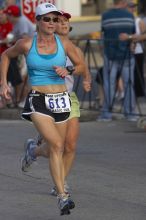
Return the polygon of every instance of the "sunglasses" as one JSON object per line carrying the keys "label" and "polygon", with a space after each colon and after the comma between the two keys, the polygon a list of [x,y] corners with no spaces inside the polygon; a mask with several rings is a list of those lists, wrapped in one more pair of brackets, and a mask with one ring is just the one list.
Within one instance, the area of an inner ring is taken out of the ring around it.
{"label": "sunglasses", "polygon": [[52,18],[50,17],[42,17],[42,20],[45,22],[54,22],[54,23],[58,22],[58,18],[56,17]]}

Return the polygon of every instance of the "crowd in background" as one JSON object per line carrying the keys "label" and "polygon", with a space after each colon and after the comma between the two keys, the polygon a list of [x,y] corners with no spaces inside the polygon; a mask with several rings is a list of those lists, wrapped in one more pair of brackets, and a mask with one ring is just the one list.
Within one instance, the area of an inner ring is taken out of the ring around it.
{"label": "crowd in background", "polygon": [[[103,105],[100,117],[97,119],[100,121],[108,121],[112,120],[112,111],[116,97],[120,80],[120,91],[122,83],[123,113],[126,119],[130,121],[135,121],[138,119],[136,109],[136,98],[145,96],[144,70],[144,54],[142,44],[138,42],[132,40],[132,35],[139,35],[143,34],[146,30],[145,24],[140,17],[135,17],[133,12],[136,12],[137,4],[130,0],[114,0],[114,6],[110,9],[102,14],[101,25],[102,36],[103,38],[104,51],[103,80],[103,86],[104,98]],[[128,38],[121,37],[121,35],[124,36],[125,34]]]}
{"label": "crowd in background", "polygon": [[[118,8],[109,10],[102,15],[101,27],[104,39],[104,65],[100,73],[102,76],[103,81],[102,83],[98,77],[98,86],[102,84],[102,89],[100,89],[100,107],[102,107],[102,111],[99,120],[108,120],[112,118],[111,113],[114,102],[116,98],[123,100],[123,113],[129,117],[130,113],[130,119],[135,120],[134,113],[135,115],[135,99],[138,97],[144,97],[145,95],[144,61],[144,43],[138,42],[131,45],[131,39],[124,38],[119,40],[119,36],[121,33],[130,35],[135,33],[138,35],[144,33],[146,30],[146,25],[143,18],[136,16],[137,4],[130,0],[128,1],[114,0],[115,5],[127,2],[126,5]],[[20,9],[17,5],[17,0],[6,0],[4,6],[0,10],[0,54],[17,40],[23,37],[32,36],[35,32],[35,27],[25,16],[21,15]],[[16,59],[12,60],[8,73],[8,80],[12,88],[12,100],[8,103],[0,97],[0,107],[22,107],[28,90],[27,75],[27,71],[25,62],[25,58],[20,56]],[[119,27],[110,29],[106,23],[109,18],[120,19],[119,15],[126,19],[133,19],[133,25],[129,28],[128,20],[125,28],[119,29]],[[127,77],[130,72],[131,78]],[[114,15],[114,13],[118,13],[118,15]]]}

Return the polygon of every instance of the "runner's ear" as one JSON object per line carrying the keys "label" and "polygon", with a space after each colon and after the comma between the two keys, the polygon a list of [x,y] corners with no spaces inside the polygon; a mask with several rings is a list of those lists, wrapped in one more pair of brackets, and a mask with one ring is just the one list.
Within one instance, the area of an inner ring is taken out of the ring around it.
{"label": "runner's ear", "polygon": [[69,32],[71,32],[73,28],[73,27],[70,26]]}

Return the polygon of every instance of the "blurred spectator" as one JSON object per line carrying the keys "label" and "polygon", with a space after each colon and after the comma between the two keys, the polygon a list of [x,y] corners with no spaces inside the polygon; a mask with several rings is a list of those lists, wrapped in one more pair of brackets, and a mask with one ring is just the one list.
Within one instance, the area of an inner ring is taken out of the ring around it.
{"label": "blurred spectator", "polygon": [[121,75],[121,73],[118,73],[117,80],[117,84],[115,97],[117,100],[118,101],[123,101],[124,97],[124,88],[123,81]]}
{"label": "blurred spectator", "polygon": [[16,0],[5,0],[5,7],[7,7],[11,5],[15,5],[16,4]]}
{"label": "blurred spectator", "polygon": [[133,41],[135,43],[139,42],[146,41],[146,30],[144,33],[138,34],[130,34],[130,35],[125,33],[121,33],[119,36],[119,39],[123,41],[124,40],[129,40],[129,39]]}
{"label": "blurred spectator", "polygon": [[[4,40],[5,40],[8,34],[8,33],[12,31],[12,24],[9,22],[8,21],[6,15],[4,14],[2,5],[3,5],[1,1],[0,3],[1,3],[0,7],[1,5],[0,12],[0,57],[2,53],[2,52],[6,50],[8,47]],[[0,99],[0,108],[1,108],[5,107],[6,103],[4,99],[1,96]]]}
{"label": "blurred spectator", "polygon": [[[5,51],[10,45],[9,44],[9,35],[13,28],[12,24],[8,21],[7,17],[3,10],[4,9],[0,9],[0,56],[4,50]],[[17,65],[17,61],[16,59],[12,59],[9,67],[7,80],[11,83],[12,87],[14,88],[15,98],[17,99],[18,92],[19,88],[19,86],[22,82],[22,81],[19,70]],[[6,104],[10,107],[14,107],[14,104],[12,102],[16,103],[16,100],[14,99],[10,102]],[[1,99],[1,101],[4,105],[5,103],[5,101]],[[2,104],[2,103],[1,104],[1,107],[5,107]]]}
{"label": "blurred spectator", "polygon": [[24,37],[31,37],[33,36],[35,31],[35,27],[29,20],[26,16],[22,15],[21,14],[20,8],[16,5],[12,5],[8,6],[6,10],[5,11],[6,15],[7,14],[8,19],[13,25],[13,30],[12,32],[14,35],[15,40],[17,40]]}
{"label": "blurred spectator", "polygon": [[8,47],[8,40],[5,39],[7,39],[7,35],[11,32],[12,32],[13,27],[11,23],[8,20],[6,15],[3,11],[3,9],[0,9],[0,56],[4,50],[5,51]]}
{"label": "blurred spectator", "polygon": [[[139,17],[135,17],[136,30],[136,34],[132,35],[129,35],[125,33],[121,33],[119,37],[121,39],[119,40],[128,41],[129,39],[133,40],[134,43],[135,41],[135,49],[134,47],[135,59],[136,63],[135,64],[135,76],[134,74],[135,80],[135,92],[137,97],[140,97],[145,95],[145,89],[144,72],[144,47],[141,41],[145,40],[146,38],[146,34],[142,34],[146,32],[146,26],[143,20]],[[137,6],[133,1],[130,1],[128,4],[128,9],[130,12],[134,14]]]}
{"label": "blurred spectator", "polygon": [[6,8],[7,7],[11,5],[16,5],[20,6],[21,2],[21,0],[0,0],[0,7]]}
{"label": "blurred spectator", "polygon": [[[135,93],[137,97],[141,97],[145,95],[145,91],[144,74],[144,56],[143,45],[139,42],[137,42],[135,46],[134,52],[135,54],[135,66],[134,79],[134,83]],[[136,16],[135,19],[136,30],[136,34],[139,35],[145,32],[146,30],[146,26],[144,22],[141,18]],[[137,4],[132,1],[131,0],[128,4],[128,9],[131,13],[135,14],[135,13],[137,10]]]}
{"label": "blurred spectator", "polygon": [[127,0],[114,0],[114,7],[103,13],[101,26],[103,34],[104,44],[104,64],[103,71],[104,93],[105,97],[104,98],[104,102],[101,115],[98,120],[101,121],[110,121],[112,118],[112,113],[111,113],[114,101],[116,90],[116,80],[118,72],[120,72],[124,85],[124,91],[125,95],[124,100],[124,114],[127,120],[133,121],[137,119],[134,115],[135,111],[135,98],[133,86],[134,84],[134,57],[131,51],[129,42],[125,42],[119,41],[119,34],[124,32],[130,34],[135,33],[135,24],[134,17],[131,13],[127,11],[126,7],[127,7]]}
{"label": "blurred spectator", "polygon": [[104,96],[103,87],[103,66],[102,66],[98,69],[95,80],[97,82],[98,86],[98,96],[96,97],[99,109],[101,109],[103,105]]}
{"label": "blurred spectator", "polygon": [[0,0],[0,8],[4,8],[4,4],[5,6],[4,2],[5,4],[4,0]]}
{"label": "blurred spectator", "polygon": [[145,26],[146,24],[146,16],[145,16],[143,17],[142,18],[143,22],[144,20]]}
{"label": "blurred spectator", "polygon": [[[144,47],[143,43],[139,42],[137,42],[135,46],[134,52],[135,56],[135,61],[134,78],[134,88],[136,97],[141,97],[145,95],[145,89],[144,72]],[[136,16],[135,17],[136,35],[140,35],[146,31],[146,25],[143,19],[138,16]],[[137,8],[138,4],[137,4],[132,0],[128,2],[128,8],[127,6],[128,11],[135,15],[137,11]],[[123,40],[129,40],[129,35],[125,34],[125,36],[123,33],[123,38],[120,39]],[[122,37],[122,34],[121,35]]]}
{"label": "blurred spectator", "polygon": [[[5,12],[7,15],[8,20],[13,24],[13,28],[12,33],[14,37],[13,41],[17,41],[19,39],[26,37],[31,37],[34,35],[35,31],[35,26],[30,22],[26,16],[22,15],[21,14],[20,8],[16,5],[11,5],[6,8]],[[27,82],[26,65],[24,57],[19,57],[19,66],[21,70],[21,73],[23,73],[23,83],[21,84],[19,89],[18,92],[19,93],[17,99],[18,107],[23,107],[24,101],[27,91]]]}

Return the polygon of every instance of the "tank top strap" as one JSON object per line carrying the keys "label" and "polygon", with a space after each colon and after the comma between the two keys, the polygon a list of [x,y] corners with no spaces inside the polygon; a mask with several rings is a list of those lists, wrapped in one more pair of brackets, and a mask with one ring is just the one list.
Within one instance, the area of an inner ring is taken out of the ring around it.
{"label": "tank top strap", "polygon": [[55,38],[59,49],[60,48],[64,50],[65,53],[65,50],[62,42],[59,36],[60,35],[55,34]]}
{"label": "tank top strap", "polygon": [[36,50],[36,43],[37,35],[36,33],[33,37],[31,47],[29,50],[28,54],[27,55],[30,53],[31,50],[31,52]]}

